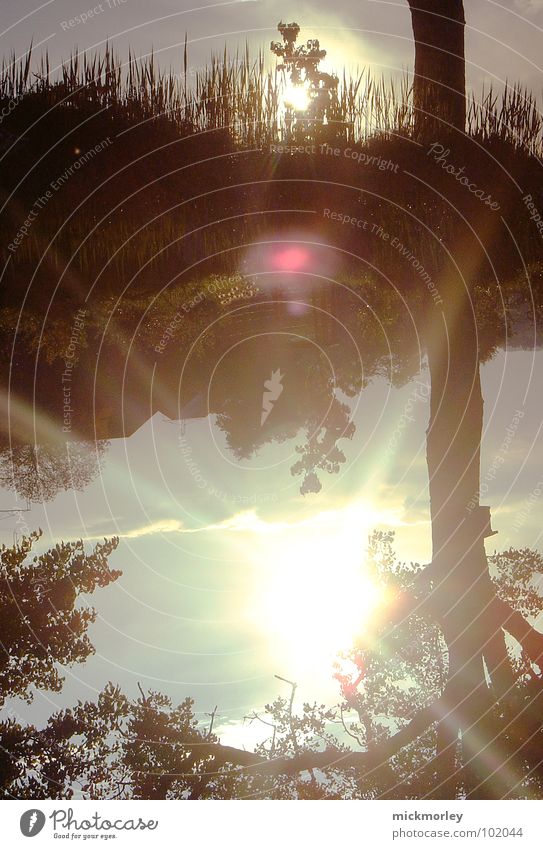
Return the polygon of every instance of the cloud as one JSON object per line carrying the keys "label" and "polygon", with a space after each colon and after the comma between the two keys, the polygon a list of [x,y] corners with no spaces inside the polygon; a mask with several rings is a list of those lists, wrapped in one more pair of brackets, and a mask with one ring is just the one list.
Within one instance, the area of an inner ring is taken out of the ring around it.
{"label": "cloud", "polygon": [[122,531],[115,529],[109,531],[105,534],[84,537],[87,541],[96,540],[100,540],[107,536],[116,536],[122,539],[134,539],[142,537],[165,533],[179,532],[183,531],[183,527],[182,523],[174,519],[162,519],[138,528]]}
{"label": "cloud", "polygon": [[142,526],[124,530],[109,530],[106,534],[87,536],[88,541],[101,539],[105,536],[115,535],[122,539],[136,539],[153,535],[174,533],[183,534],[198,534],[218,532],[239,533],[247,533],[259,535],[272,534],[302,527],[337,528],[360,520],[363,525],[385,525],[389,527],[402,527],[428,523],[418,520],[405,522],[403,505],[390,506],[386,509],[380,509],[361,501],[354,501],[336,509],[323,510],[296,521],[274,520],[266,520],[260,517],[254,509],[240,512],[221,521],[196,527],[186,527],[181,520],[173,518],[160,519]]}
{"label": "cloud", "polygon": [[222,521],[193,528],[187,527],[181,521],[174,518],[160,519],[142,526],[125,530],[111,529],[105,534],[94,535],[85,537],[88,541],[101,539],[105,536],[116,536],[122,539],[133,539],[160,534],[176,533],[183,534],[197,534],[221,531],[232,532],[242,532],[261,533],[270,532],[289,527],[289,523],[283,522],[267,522],[259,517],[254,510],[239,513]]}

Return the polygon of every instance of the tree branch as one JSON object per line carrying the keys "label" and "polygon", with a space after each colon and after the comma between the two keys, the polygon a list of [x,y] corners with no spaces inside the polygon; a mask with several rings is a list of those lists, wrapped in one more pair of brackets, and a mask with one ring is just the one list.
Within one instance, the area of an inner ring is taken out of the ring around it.
{"label": "tree branch", "polygon": [[536,663],[543,671],[543,634],[532,627],[526,619],[519,613],[511,608],[512,607],[497,596],[493,602],[493,612],[495,613],[497,624],[510,633],[520,644],[532,662]]}
{"label": "tree branch", "polygon": [[345,752],[334,749],[316,752],[306,752],[290,758],[264,759],[255,753],[220,744],[197,744],[193,749],[198,758],[211,757],[213,769],[203,775],[213,774],[220,767],[229,764],[245,768],[248,774],[267,775],[295,775],[300,772],[315,769],[337,768],[342,769],[353,767],[368,774],[377,769],[406,746],[416,740],[435,722],[443,718],[448,710],[444,696],[425,708],[405,727],[370,752]]}

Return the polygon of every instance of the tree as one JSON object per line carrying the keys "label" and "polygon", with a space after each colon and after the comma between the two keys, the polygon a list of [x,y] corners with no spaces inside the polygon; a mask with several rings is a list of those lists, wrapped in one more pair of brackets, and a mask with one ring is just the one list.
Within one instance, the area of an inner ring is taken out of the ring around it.
{"label": "tree", "polygon": [[58,444],[14,446],[0,453],[0,484],[32,502],[43,502],[53,500],[60,491],[73,489],[81,491],[92,482],[101,471],[101,461],[110,442],[102,440],[95,443],[73,442]]}
{"label": "tree", "polygon": [[415,112],[415,134],[420,137],[437,139],[448,133],[451,128],[464,132],[466,117],[465,79],[465,57],[464,38],[465,18],[462,0],[447,0],[441,3],[434,0],[409,0],[415,45],[415,59],[413,101]]}
{"label": "tree", "polygon": [[70,799],[75,795],[109,798],[116,797],[123,785],[117,769],[115,755],[122,718],[126,715],[129,701],[116,686],[108,685],[98,696],[96,702],[79,702],[74,708],[52,714],[42,730],[32,725],[23,725],[13,716],[0,721],[0,798]]}
{"label": "tree", "polygon": [[[341,440],[352,438],[355,429],[348,406],[337,399],[336,390],[352,397],[360,387],[356,377],[358,364],[354,358],[347,359],[342,341],[332,349],[333,361],[327,351],[315,349],[312,345],[293,344],[280,347],[263,343],[260,335],[236,349],[230,359],[225,359],[215,370],[211,396],[213,407],[217,412],[217,424],[226,436],[227,445],[237,459],[249,458],[267,442],[282,442],[297,435],[302,429],[306,431],[306,441],[295,448],[300,458],[291,467],[292,476],[302,475],[301,494],[321,491],[317,470],[337,474],[346,457],[336,444]],[[265,415],[261,406],[267,398],[266,405]]]}
{"label": "tree", "polygon": [[[448,680],[439,706],[438,751],[439,770],[435,793],[442,798],[452,798],[458,790],[457,750],[459,734],[462,734],[463,779],[468,796],[485,797],[496,794],[496,780],[488,764],[505,763],[488,720],[501,700],[506,700],[514,688],[514,668],[506,646],[505,630],[518,637],[534,663],[540,664],[542,636],[535,633],[527,621],[497,596],[489,571],[484,542],[491,532],[489,511],[480,505],[480,452],[483,417],[483,402],[479,370],[480,354],[472,294],[485,255],[476,237],[488,240],[492,231],[488,215],[484,210],[477,216],[477,233],[468,232],[460,216],[452,213],[444,196],[440,218],[448,223],[447,249],[452,260],[444,259],[430,267],[435,279],[439,279],[443,310],[426,328],[426,344],[431,380],[430,418],[427,436],[427,459],[432,527],[432,562],[420,579],[426,590],[424,601],[442,627],[449,654]],[[462,2],[449,2],[438,8],[435,3],[410,0],[415,40],[415,71],[414,94],[418,135],[427,140],[437,132],[447,132],[447,126],[463,135],[465,122],[464,18]]]}
{"label": "tree", "polygon": [[[76,792],[88,798],[209,798],[214,799],[249,798],[423,798],[432,794],[436,782],[439,710],[447,684],[447,649],[440,628],[421,602],[417,584],[424,570],[420,565],[397,563],[391,532],[375,532],[370,539],[367,567],[391,598],[400,599],[406,592],[418,595],[419,610],[392,630],[368,627],[364,637],[338,661],[335,675],[340,687],[341,702],[333,707],[306,702],[297,710],[294,705],[295,684],[291,683],[291,699],[281,697],[245,718],[248,723],[261,723],[265,738],[253,753],[221,744],[214,709],[207,724],[197,722],[190,697],[175,707],[167,695],[153,691],[131,700],[110,682],[94,702],[83,702],[54,714],[43,729],[23,725],[13,717],[0,721],[0,796],[4,798],[71,798]],[[543,778],[543,737],[539,715],[542,701],[541,678],[526,652],[517,647],[510,652],[516,679],[507,703],[496,705],[487,721],[487,733],[492,733],[508,756],[506,796],[540,798]],[[497,591],[504,600],[513,595],[518,612],[536,616],[541,612],[542,598],[533,588],[532,575],[543,573],[543,558],[537,552],[508,550],[491,558]],[[458,794],[469,790],[469,766],[457,751]]]}
{"label": "tree", "polygon": [[[333,137],[331,133],[325,134],[323,125],[336,117],[338,106],[337,88],[339,80],[337,76],[325,73],[319,69],[319,64],[326,56],[326,51],[321,48],[318,39],[309,39],[305,45],[295,45],[300,29],[299,25],[294,22],[287,24],[280,22],[277,28],[282,37],[282,42],[271,42],[271,51],[283,61],[275,69],[288,75],[289,87],[285,95],[287,139],[301,141],[305,138],[317,138],[322,141],[331,141]],[[302,115],[304,120],[297,120]]]}
{"label": "tree", "polygon": [[300,490],[301,494],[321,491],[322,485],[317,474],[317,470],[321,470],[331,474],[338,474],[341,465],[347,459],[336,443],[345,438],[351,439],[355,431],[355,426],[350,417],[350,410],[347,405],[340,402],[335,396],[332,388],[329,395],[318,393],[318,399],[329,407],[321,408],[318,415],[312,415],[307,424],[307,439],[305,444],[296,446],[296,452],[300,455],[300,459],[291,467],[291,475],[304,475]]}
{"label": "tree", "polygon": [[2,651],[0,658],[0,707],[8,697],[19,697],[32,701],[32,687],[60,691],[63,683],[58,667],[83,662],[94,650],[87,634],[88,627],[97,617],[94,609],[77,604],[80,595],[93,593],[97,587],[106,587],[123,573],[109,568],[108,558],[118,545],[117,537],[97,544],[91,554],[85,553],[82,541],[59,543],[48,551],[29,560],[33,547],[41,537],[41,532],[34,532],[11,547],[2,546],[0,550],[0,640]]}

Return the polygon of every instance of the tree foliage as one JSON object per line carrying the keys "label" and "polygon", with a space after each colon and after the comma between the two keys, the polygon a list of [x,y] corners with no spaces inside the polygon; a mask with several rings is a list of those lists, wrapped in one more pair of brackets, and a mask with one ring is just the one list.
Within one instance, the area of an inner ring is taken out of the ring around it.
{"label": "tree foliage", "polygon": [[76,490],[81,491],[94,480],[101,470],[101,460],[110,442],[103,440],[91,444],[84,442],[57,443],[45,445],[18,445],[0,453],[0,485],[33,502],[44,502],[53,500],[60,491]]}
{"label": "tree foliage", "polygon": [[[376,641],[371,627],[355,647],[338,660],[335,673],[341,697],[336,705],[294,701],[295,685],[290,700],[282,696],[244,719],[262,729],[261,743],[251,752],[221,744],[221,728],[214,711],[204,722],[198,720],[190,697],[175,706],[167,694],[151,691],[131,699],[110,682],[94,701],[80,702],[51,716],[43,729],[24,724],[13,714],[0,721],[0,797],[21,798],[253,799],[423,798],[432,794],[435,783],[437,717],[430,712],[447,684],[447,650],[438,626],[430,616],[414,614],[390,632],[382,631]],[[76,595],[109,584],[120,575],[106,566],[116,540],[97,546],[92,555],[84,555],[81,543],[64,544],[25,564],[36,534],[21,545],[2,552],[3,583],[9,589],[2,602],[3,622],[20,622],[20,629],[3,629],[3,643],[11,649],[9,669],[1,680],[4,695],[30,696],[32,687],[60,689],[62,682],[53,666],[84,660],[93,649],[85,632],[94,615],[92,611],[78,619],[74,606]],[[495,702],[489,722],[503,752],[508,753],[507,796],[539,799],[542,791],[543,740],[540,716],[543,699],[540,672],[517,645],[509,646],[516,675],[515,686],[505,699]],[[526,549],[497,554],[490,558],[499,593],[508,598],[512,587],[525,587],[514,595],[515,605],[531,617],[541,611],[541,598],[533,589],[533,574],[540,569],[541,555]],[[384,589],[392,606],[396,597],[416,587],[422,566],[397,562],[391,532],[375,532],[369,542],[367,567]],[[462,775],[461,751],[457,758]]]}
{"label": "tree foliage", "polygon": [[91,554],[86,554],[82,541],[59,543],[49,550],[30,559],[33,548],[39,540],[41,532],[34,532],[11,547],[2,546],[0,550],[0,633],[2,651],[0,657],[0,706],[9,697],[17,697],[32,701],[32,687],[60,692],[63,680],[58,668],[83,662],[95,651],[87,633],[90,624],[95,621],[96,613],[94,609],[79,603],[82,596],[94,593],[96,587],[106,587],[123,573],[109,567],[108,558],[118,545],[117,538],[97,544]]}

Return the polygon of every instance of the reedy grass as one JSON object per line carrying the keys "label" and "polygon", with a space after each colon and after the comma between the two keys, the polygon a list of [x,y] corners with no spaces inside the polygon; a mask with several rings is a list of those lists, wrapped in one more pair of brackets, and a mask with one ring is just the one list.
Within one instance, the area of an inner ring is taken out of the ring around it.
{"label": "reedy grass", "polygon": [[520,84],[511,85],[507,82],[501,94],[496,93],[491,85],[487,91],[483,90],[481,98],[477,99],[472,92],[468,99],[467,118],[467,134],[486,146],[498,143],[509,146],[518,151],[523,151],[538,157],[543,157],[543,119],[534,94]]}
{"label": "reedy grass", "polygon": [[[235,149],[266,149],[271,142],[284,141],[287,133],[282,97],[283,77],[267,67],[263,52],[252,58],[247,48],[233,55],[213,55],[208,65],[191,75],[186,41],[179,71],[161,69],[153,53],[139,59],[130,52],[124,63],[107,44],[101,54],[74,53],[56,70],[51,70],[48,53],[43,54],[34,71],[32,45],[24,58],[4,60],[0,72],[0,107],[13,103],[0,129],[22,133],[31,122],[39,124],[44,114],[58,114],[54,110],[90,113],[106,110],[109,121],[120,129],[167,125],[170,134],[183,138],[218,132],[227,135]],[[350,76],[344,72],[339,81],[336,104],[329,117],[330,131],[338,143],[361,146],[413,136],[412,80],[407,73],[398,80],[373,77],[366,67]],[[467,134],[491,151],[498,148],[543,158],[543,122],[535,96],[519,85],[507,85],[500,95],[490,87],[479,99],[471,92],[467,105]],[[48,262],[60,269],[75,251],[80,269],[100,269],[141,224],[128,214],[116,217],[113,228],[103,226],[87,241],[88,220],[74,221],[64,229],[48,251]],[[189,229],[185,214],[180,210],[144,227],[110,263],[106,273],[126,277]],[[20,262],[33,263],[44,251],[50,236],[63,221],[51,206],[47,217],[34,226],[19,249],[13,267]],[[203,253],[228,250],[232,239],[222,231],[204,230],[201,237]],[[308,121],[307,137],[318,129]]]}
{"label": "reedy grass", "polygon": [[[167,120],[184,132],[198,133],[218,129],[229,129],[236,144],[253,147],[284,138],[285,126],[281,95],[284,82],[282,75],[267,69],[263,52],[251,59],[248,48],[233,55],[212,55],[209,64],[191,76],[186,42],[180,72],[161,69],[153,53],[138,59],[130,52],[124,64],[107,43],[102,54],[74,53],[52,75],[48,53],[42,55],[36,70],[32,71],[32,45],[23,58],[17,60],[14,54],[2,63],[0,74],[0,102],[19,101],[30,95],[47,107],[69,108],[82,105],[108,109],[124,121]],[[337,102],[331,120],[337,133],[345,142],[363,144],[373,137],[411,136],[413,129],[412,82],[407,72],[398,80],[373,77],[365,67],[349,76],[344,72],[339,81]],[[500,95],[491,88],[478,97],[472,91],[467,103],[467,133],[484,142],[499,141],[541,156],[543,152],[543,121],[535,96],[520,84],[508,84]]]}

